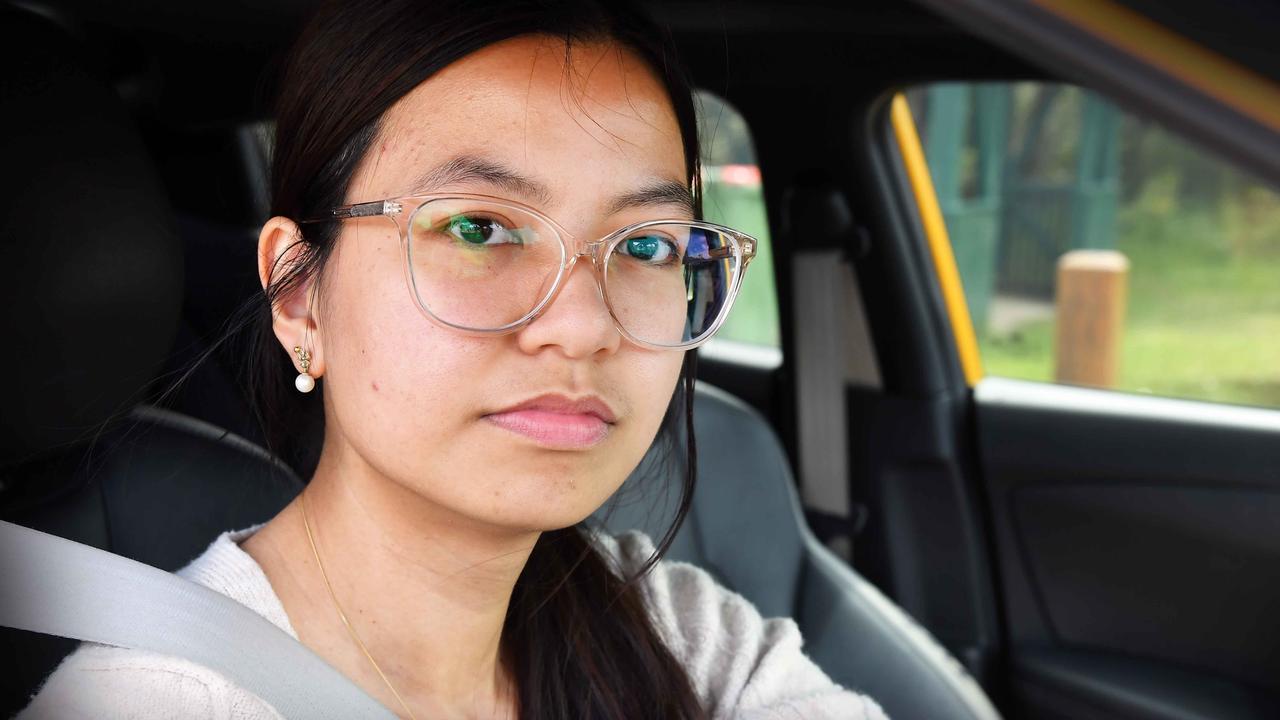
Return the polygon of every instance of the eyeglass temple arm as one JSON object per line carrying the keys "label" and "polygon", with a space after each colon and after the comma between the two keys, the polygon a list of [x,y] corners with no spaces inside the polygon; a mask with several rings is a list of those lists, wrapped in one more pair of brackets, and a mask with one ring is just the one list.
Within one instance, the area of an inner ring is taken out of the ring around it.
{"label": "eyeglass temple arm", "polygon": [[314,223],[355,218],[385,215],[392,216],[402,211],[400,203],[389,200],[375,201],[342,206],[332,209],[327,217],[312,218],[301,221],[301,223]]}
{"label": "eyeglass temple arm", "polygon": [[[743,233],[736,233],[735,235],[742,253],[744,267],[754,258],[758,242],[754,238]],[[713,260],[725,259],[733,256],[733,249],[730,247],[713,248],[708,251],[708,257]]]}

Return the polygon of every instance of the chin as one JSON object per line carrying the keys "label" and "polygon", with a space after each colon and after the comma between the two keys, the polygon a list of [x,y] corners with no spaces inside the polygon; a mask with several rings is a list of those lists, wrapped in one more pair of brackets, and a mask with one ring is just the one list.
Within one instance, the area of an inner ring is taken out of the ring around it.
{"label": "chin", "polygon": [[491,516],[484,518],[490,523],[521,532],[548,532],[573,526],[591,515],[596,507],[582,508],[580,513],[562,507],[548,507],[544,509],[525,507],[515,512],[495,517]]}
{"label": "chin", "polygon": [[518,483],[509,483],[500,490],[489,508],[491,521],[505,526],[536,531],[551,531],[575,525],[595,512],[612,494],[620,483],[601,483],[601,473],[585,473],[577,477],[571,473],[539,478],[526,476]]}

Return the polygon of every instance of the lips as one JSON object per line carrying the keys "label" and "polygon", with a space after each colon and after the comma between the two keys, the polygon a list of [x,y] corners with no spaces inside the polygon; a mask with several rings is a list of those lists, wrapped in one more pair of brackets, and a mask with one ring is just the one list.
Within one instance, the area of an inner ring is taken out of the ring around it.
{"label": "lips", "polygon": [[575,399],[556,394],[547,394],[483,416],[486,421],[503,429],[525,437],[545,447],[553,449],[584,449],[596,445],[606,438],[616,420],[613,410],[598,397],[590,396]]}

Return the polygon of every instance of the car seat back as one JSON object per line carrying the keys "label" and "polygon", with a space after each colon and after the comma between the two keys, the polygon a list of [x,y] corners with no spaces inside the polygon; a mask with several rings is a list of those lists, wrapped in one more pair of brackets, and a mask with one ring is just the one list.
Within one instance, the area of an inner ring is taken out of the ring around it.
{"label": "car seat back", "polygon": [[[869,695],[882,705],[890,717],[973,720],[999,717],[983,691],[954,658],[910,617],[817,540],[804,521],[790,468],[779,441],[763,418],[743,402],[712,386],[697,384],[694,417],[698,478],[691,508],[668,553],[668,559],[686,561],[707,569],[724,585],[748,598],[765,616],[794,617],[804,637],[806,653],[836,681]],[[617,494],[594,515],[612,533],[638,528],[656,539],[665,534],[676,512],[682,476],[678,462],[684,449],[655,446]]]}
{"label": "car seat back", "polygon": [[[707,570],[720,582],[749,598],[765,616],[793,616],[803,563],[802,537],[794,513],[789,468],[769,425],[741,402],[718,388],[700,382],[696,385],[694,418],[699,476],[691,509],[668,552],[668,558],[694,563]],[[684,444],[682,440],[672,449],[656,444],[620,490],[595,515],[611,532],[641,528],[657,542],[671,524],[678,504],[683,475]]]}
{"label": "car seat back", "polygon": [[[75,39],[49,21],[20,10],[0,9],[0,155],[5,158],[0,183],[6,209],[0,221],[0,284],[5,312],[0,315],[0,337],[5,337],[2,377],[7,379],[0,436],[0,517],[173,571],[200,553],[219,532],[271,518],[302,486],[296,477],[257,448],[199,420],[138,404],[172,346],[183,297],[183,258],[164,191],[131,118],[112,88],[77,51]],[[9,717],[76,642],[3,628],[0,632],[0,716]]]}

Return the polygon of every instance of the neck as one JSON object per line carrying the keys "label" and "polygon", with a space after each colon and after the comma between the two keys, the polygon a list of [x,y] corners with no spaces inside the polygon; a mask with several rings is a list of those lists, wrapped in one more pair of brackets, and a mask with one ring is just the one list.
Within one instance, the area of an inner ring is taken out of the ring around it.
{"label": "neck", "polygon": [[[305,492],[308,521],[321,563],[344,614],[378,666],[416,716],[496,716],[515,701],[509,676],[501,661],[500,640],[511,592],[540,533],[515,533],[480,524],[439,507],[412,490],[331,455],[325,455]],[[391,709],[403,709],[341,621],[314,557],[302,520],[300,497],[243,546],[264,568],[301,639]]]}

